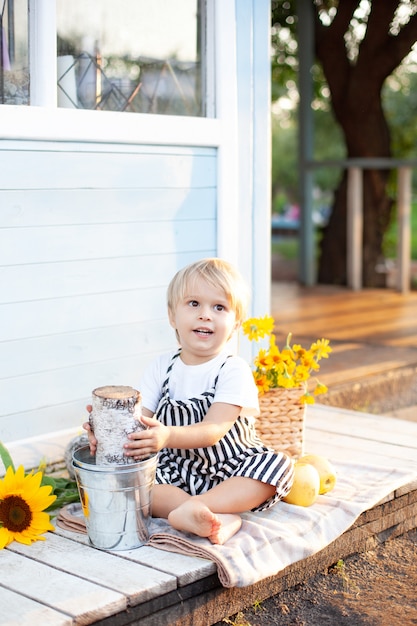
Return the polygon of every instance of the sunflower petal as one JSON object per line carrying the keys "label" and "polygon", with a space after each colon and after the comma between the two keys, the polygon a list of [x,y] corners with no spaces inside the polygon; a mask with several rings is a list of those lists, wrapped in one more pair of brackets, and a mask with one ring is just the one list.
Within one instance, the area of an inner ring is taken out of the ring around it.
{"label": "sunflower petal", "polygon": [[0,527],[0,549],[2,549],[13,541],[13,533],[12,533],[6,528],[2,527],[1,529]]}
{"label": "sunflower petal", "polygon": [[55,530],[55,528],[50,522],[50,518],[48,514],[43,512],[39,513],[34,513],[32,519],[30,528],[34,530],[44,532],[47,530]]}
{"label": "sunflower petal", "polygon": [[47,492],[42,491],[43,488],[39,488],[38,492],[27,498],[25,493],[25,498],[30,507],[34,511],[41,511],[47,508],[56,500],[57,496],[53,495],[49,495],[50,488],[47,488]]}

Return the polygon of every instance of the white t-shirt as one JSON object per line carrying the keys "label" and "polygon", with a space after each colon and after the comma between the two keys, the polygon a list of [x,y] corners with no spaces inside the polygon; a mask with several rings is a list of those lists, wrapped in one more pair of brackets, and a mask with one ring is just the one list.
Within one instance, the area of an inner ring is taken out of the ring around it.
{"label": "white t-shirt", "polygon": [[[169,376],[169,392],[171,399],[184,401],[199,395],[213,387],[216,376],[219,375],[213,402],[219,402],[242,406],[240,415],[246,417],[259,415],[258,391],[250,367],[244,359],[238,356],[232,356],[228,359],[229,352],[222,352],[211,360],[198,365],[185,365],[180,357],[176,358]],[[142,395],[142,405],[154,413],[161,398],[163,384],[167,377],[167,370],[176,351],[157,356],[144,372],[140,382],[139,389]]]}

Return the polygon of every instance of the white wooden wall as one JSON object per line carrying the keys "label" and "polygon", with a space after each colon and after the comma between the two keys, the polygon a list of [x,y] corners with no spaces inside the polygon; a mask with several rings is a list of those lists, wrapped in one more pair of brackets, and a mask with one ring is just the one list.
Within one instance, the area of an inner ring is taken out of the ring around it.
{"label": "white wooden wall", "polygon": [[[49,461],[62,459],[62,447],[86,418],[85,406],[94,387],[107,384],[136,384],[141,370],[156,353],[175,347],[175,338],[166,317],[165,294],[168,281],[179,268],[203,256],[219,255],[237,264],[252,287],[253,303],[251,314],[262,315],[269,312],[270,272],[269,0],[215,0],[216,61],[216,118],[180,118],[58,109],[48,106],[0,106],[0,355],[0,440],[23,452],[22,462],[32,468],[45,453]],[[251,358],[250,350],[241,345],[241,355]]]}
{"label": "white wooden wall", "polygon": [[0,142],[0,440],[4,442],[79,426],[85,418],[85,406],[94,387],[107,384],[130,384],[135,386],[142,367],[157,353],[175,346],[175,339],[166,317],[165,295],[168,281],[179,268],[195,259],[216,254],[216,150],[208,148],[185,148],[83,144],[66,145],[53,142],[6,142]]}

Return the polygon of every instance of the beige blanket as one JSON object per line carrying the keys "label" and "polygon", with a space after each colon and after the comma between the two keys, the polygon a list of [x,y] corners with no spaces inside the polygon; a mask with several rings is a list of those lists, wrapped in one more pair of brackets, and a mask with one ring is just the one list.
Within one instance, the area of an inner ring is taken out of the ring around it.
{"label": "beige blanket", "polygon": [[338,477],[336,488],[330,493],[322,496],[310,507],[301,507],[280,502],[270,509],[260,513],[246,513],[242,515],[243,523],[238,533],[221,546],[211,544],[209,540],[172,529],[165,519],[152,519],[148,545],[165,550],[210,559],[216,563],[220,581],[224,587],[245,587],[269,576],[276,574],[287,566],[319,551],[329,544],[350,527],[361,513],[373,506],[396,489],[417,478],[417,469],[403,470],[343,463],[335,463]]}
{"label": "beige blanket", "polygon": [[370,508],[399,487],[417,478],[417,470],[404,471],[396,469],[344,464],[336,464],[338,476],[337,487],[329,494],[322,496],[311,507],[301,507],[280,502],[270,509],[261,513],[244,513],[241,530],[223,546],[213,545],[207,540],[173,530],[165,520],[156,519],[152,521],[149,545],[160,548],[213,560],[217,565],[219,579],[224,587],[244,587],[277,573],[289,565],[319,551],[329,544],[350,527],[362,512]]}

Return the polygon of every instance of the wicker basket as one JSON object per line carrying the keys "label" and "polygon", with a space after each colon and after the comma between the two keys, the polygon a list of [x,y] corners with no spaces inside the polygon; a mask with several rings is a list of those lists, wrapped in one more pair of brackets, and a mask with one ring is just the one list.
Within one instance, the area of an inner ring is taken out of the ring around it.
{"label": "wicker basket", "polygon": [[260,414],[256,421],[256,429],[263,442],[274,450],[284,452],[292,457],[299,457],[303,455],[304,447],[304,432],[306,405],[300,403],[300,397],[303,393],[298,389],[292,389],[276,388],[269,391],[259,397]]}

